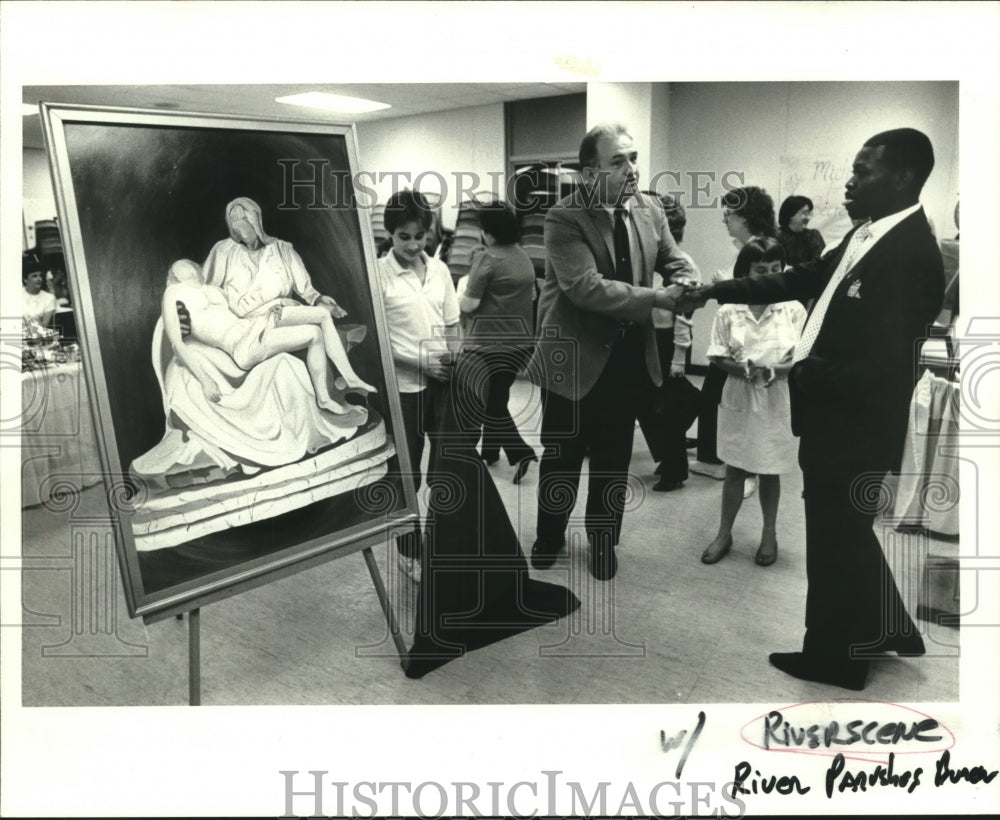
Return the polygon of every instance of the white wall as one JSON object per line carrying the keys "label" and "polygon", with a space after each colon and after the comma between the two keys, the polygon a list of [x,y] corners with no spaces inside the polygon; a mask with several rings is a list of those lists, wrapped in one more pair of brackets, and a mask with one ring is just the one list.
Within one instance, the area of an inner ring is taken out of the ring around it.
{"label": "white wall", "polygon": [[653,105],[652,91],[653,83],[589,83],[587,91],[587,130],[602,122],[617,121],[622,123],[628,128],[638,155],[638,168],[640,181],[649,179],[652,151],[652,136],[650,127]]}
{"label": "white wall", "polygon": [[[410,180],[388,176],[368,186],[375,189],[381,203],[398,188],[416,187],[425,192],[443,192],[447,195],[441,217],[445,227],[454,228],[457,217],[457,206],[461,200],[459,186],[469,190],[472,184],[470,174],[476,174],[481,181],[475,191],[495,191],[503,199],[505,179],[505,132],[502,103],[359,124],[357,128],[361,169],[382,175],[391,172],[408,173]],[[445,182],[428,174],[414,186],[419,174],[431,170],[442,176]]]}
{"label": "white wall", "polygon": [[[742,172],[746,183],[766,187],[778,207],[785,196],[798,192],[812,197],[819,213],[816,223],[830,242],[840,237],[847,223],[839,202],[852,158],[865,139],[880,130],[907,125],[926,131],[934,145],[937,164],[924,190],[923,202],[940,235],[954,235],[953,210],[958,194],[958,87],[952,82],[853,83],[593,83],[588,86],[587,126],[608,118],[643,124],[643,134],[633,134],[640,150],[640,171],[646,186],[657,172],[672,171],[678,176],[661,178],[657,191],[683,191],[689,214],[684,246],[705,273],[731,264],[735,255],[723,225],[717,199],[724,191],[722,182],[725,172]],[[456,172],[467,186],[470,172],[482,179],[480,189],[492,189],[505,169],[505,130],[502,103],[361,124],[357,127],[361,170],[409,173],[411,182],[422,172],[434,171],[443,176],[447,197],[442,219],[447,227],[455,227],[458,198]],[[24,149],[24,199],[29,218],[49,218],[56,213],[43,150]],[[713,310],[698,311],[693,361],[702,364]],[[381,202],[394,190],[391,176],[373,185]],[[427,192],[442,188],[439,178],[426,176],[419,186]],[[693,180],[703,188],[699,193],[692,191]]]}
{"label": "white wall", "polygon": [[587,129],[605,121],[619,121],[628,127],[639,155],[638,168],[640,179],[640,188],[648,189],[653,173],[667,166],[669,150],[668,124],[670,113],[670,85],[666,83],[589,83],[587,94]]}
{"label": "white wall", "polygon": [[[670,109],[670,93],[671,87],[669,83],[654,83],[651,87],[650,130],[650,138],[649,163],[650,169],[661,169],[669,167],[670,147],[669,135]],[[651,178],[640,179],[641,188],[646,189],[650,188]]]}
{"label": "white wall", "polygon": [[25,231],[23,247],[26,249],[34,247],[34,222],[40,220],[51,219],[56,216],[56,207],[46,154],[43,149],[25,148],[23,152],[23,177],[22,181],[23,197],[23,216]]}
{"label": "white wall", "polygon": [[[839,239],[850,224],[840,204],[853,157],[867,138],[882,130],[906,126],[925,131],[935,148],[936,166],[921,196],[927,213],[942,237],[956,233],[952,215],[958,195],[958,83],[951,82],[849,83],[808,82],[798,83],[711,83],[671,83],[668,131],[670,169],[683,172],[688,218],[684,247],[695,259],[704,274],[731,264],[736,254],[723,225],[717,197],[723,193],[722,176],[727,170],[743,172],[746,184],[764,187],[774,198],[776,211],[785,197],[796,192],[813,198],[818,214],[814,224],[829,242]],[[697,312],[692,362],[703,364],[713,310]],[[715,173],[716,183],[700,194],[694,207],[689,172]]]}

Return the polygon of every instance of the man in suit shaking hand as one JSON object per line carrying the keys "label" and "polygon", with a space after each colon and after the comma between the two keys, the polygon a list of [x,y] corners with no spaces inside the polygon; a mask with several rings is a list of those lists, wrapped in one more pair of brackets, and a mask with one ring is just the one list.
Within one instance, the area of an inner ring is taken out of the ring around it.
{"label": "man in suit shaking hand", "polygon": [[638,194],[637,152],[625,127],[617,122],[594,126],[582,140],[579,155],[584,186],[549,209],[544,224],[546,272],[538,304],[538,344],[527,371],[541,388],[543,409],[541,437],[544,448],[539,476],[537,538],[532,549],[532,566],[541,569],[550,567],[565,544],[567,522],[574,506],[584,455],[589,455],[589,482],[585,521],[591,574],[600,581],[613,577],[618,569],[615,552],[622,524],[637,407],[662,380],[651,313],[654,307],[673,311],[684,286],[652,287],[653,270],[660,272],[665,281],[680,281],[695,273],[678,250],[659,202]]}
{"label": "man in suit shaking hand", "polygon": [[900,466],[912,391],[917,379],[916,351],[942,304],[944,281],[941,254],[918,199],[935,161],[928,136],[914,129],[900,128],[871,136],[858,153],[845,192],[845,209],[857,225],[837,248],[820,259],[777,274],[724,282],[690,292],[684,301],[690,309],[713,297],[720,302],[768,303],[816,298],[795,353],[789,377],[793,433],[800,437],[799,459],[804,481],[807,579],[806,630],[802,652],[770,654],[771,664],[794,677],[860,690],[866,685],[870,657],[889,650],[902,655],[923,655],[924,643],[903,604],[873,527],[881,478]]}

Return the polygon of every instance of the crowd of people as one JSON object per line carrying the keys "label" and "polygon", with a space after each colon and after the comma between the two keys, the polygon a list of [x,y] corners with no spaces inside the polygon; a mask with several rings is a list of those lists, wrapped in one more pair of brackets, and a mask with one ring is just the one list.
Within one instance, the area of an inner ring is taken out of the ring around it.
{"label": "crowd of people", "polygon": [[[542,414],[536,533],[529,560],[537,571],[551,568],[564,548],[585,459],[589,460],[585,523],[590,573],[601,582],[615,577],[625,518],[625,498],[637,420],[658,466],[657,491],[676,491],[688,477],[685,401],[670,383],[685,379],[693,313],[713,298],[719,302],[706,352],[710,363],[698,404],[697,458],[691,470],[722,479],[719,532],[700,557],[708,565],[722,560],[732,547],[732,526],[744,499],[758,489],[764,524],[754,562],[766,568],[778,559],[777,522],[782,475],[801,467],[804,476],[808,591],[805,636],[801,651],[771,654],[770,663],[790,675],[858,690],[865,686],[870,658],[880,652],[923,655],[923,642],[902,603],[872,527],[875,511],[856,503],[858,482],[898,469],[914,379],[916,346],[940,310],[944,286],[941,255],[918,198],[934,162],[932,145],[922,132],[903,128],[874,135],[857,152],[843,205],[855,226],[842,241],[827,247],[819,232],[808,227],[814,204],[805,196],[789,196],[777,212],[765,189],[748,186],[726,193],[723,219],[737,252],[734,264],[703,283],[693,259],[679,248],[685,226],[681,203],[639,190],[636,147],[625,125],[610,123],[595,127],[582,138],[579,155],[583,186],[551,207],[545,216],[545,271],[530,328],[535,283],[530,260],[517,245],[517,215],[500,201],[481,207],[482,249],[459,296],[444,264],[424,250],[432,210],[417,192],[394,193],[384,212],[392,243],[378,265],[412,468],[418,482],[424,437],[434,438],[440,403],[455,372],[478,373],[476,389],[460,391],[479,397],[482,460],[493,465],[504,451],[518,483],[539,456],[524,440],[507,408],[513,378],[522,371],[540,388]],[[413,560],[421,548],[420,531],[399,541],[400,552]],[[454,368],[462,357],[476,357],[481,367]]]}
{"label": "crowd of people", "polygon": [[[737,253],[733,265],[703,280],[694,259],[682,249],[686,213],[677,199],[640,191],[635,143],[624,124],[605,122],[584,135],[579,150],[581,186],[547,210],[544,226],[545,271],[539,287],[531,259],[519,245],[517,213],[500,201],[479,204],[482,244],[459,290],[440,254],[440,217],[423,194],[405,188],[392,194],[383,211],[388,239],[375,266],[399,398],[402,441],[395,475],[408,470],[417,488],[430,478],[421,472],[425,448],[433,452],[455,420],[480,440],[478,457],[492,466],[505,454],[515,485],[538,463],[536,534],[527,556],[536,571],[552,568],[565,546],[586,459],[588,490],[583,520],[590,575],[605,582],[617,574],[637,421],[657,465],[656,492],[675,492],[688,478],[688,444],[698,448],[690,471],[721,480],[719,529],[700,557],[705,565],[720,562],[733,548],[732,527],[744,500],[758,490],[764,525],[754,561],[764,568],[778,561],[777,521],[782,475],[803,470],[807,580],[806,631],[801,651],[771,654],[770,663],[794,677],[862,690],[872,656],[880,652],[923,655],[924,645],[902,602],[873,529],[875,510],[859,502],[859,485],[899,469],[915,375],[914,352],[941,308],[944,291],[942,256],[918,198],[935,162],[927,136],[907,127],[874,135],[858,151],[843,199],[854,228],[830,247],[809,224],[814,205],[806,196],[790,195],[777,210],[765,189],[750,185],[726,192],[722,219]],[[181,259],[170,269],[161,318],[171,357],[162,381],[165,400],[178,417],[218,418],[201,436],[210,457],[229,428],[245,444],[247,426],[219,401],[222,393],[246,383],[252,396],[302,394],[308,422],[290,431],[297,455],[350,435],[364,420],[364,407],[337,400],[352,392],[391,418],[390,398],[354,371],[334,322],[347,315],[332,297],[318,292],[291,244],[265,234],[258,203],[241,196],[225,208],[229,237],[217,242],[202,265]],[[540,454],[526,441],[508,406],[513,382],[525,373],[541,392]],[[719,303],[705,352],[710,363],[699,394],[685,377],[692,343],[692,315],[712,298]],[[57,307],[39,268],[24,264],[24,320],[46,324]],[[166,476],[193,459],[169,428],[163,442],[136,463],[151,475]],[[395,540],[402,569],[419,580],[428,535],[419,522]],[[290,372],[291,388],[246,376],[304,350],[307,376]],[[240,371],[236,382],[202,364],[221,357]],[[254,450],[246,465],[270,464],[268,452]],[[327,381],[330,364],[339,374],[336,391]],[[685,436],[697,415],[697,441]],[[241,464],[215,461],[225,471]]]}

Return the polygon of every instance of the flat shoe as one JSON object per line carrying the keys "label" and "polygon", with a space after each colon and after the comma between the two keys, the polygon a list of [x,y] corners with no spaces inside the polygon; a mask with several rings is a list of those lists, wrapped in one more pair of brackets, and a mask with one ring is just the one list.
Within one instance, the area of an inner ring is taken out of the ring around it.
{"label": "flat shoe", "polygon": [[655,492],[671,492],[679,489],[684,486],[684,482],[680,481],[674,482],[668,482],[661,478],[651,489]]}
{"label": "flat shoe", "polygon": [[701,557],[702,564],[714,564],[718,562],[728,554],[732,547],[733,542],[731,536],[721,549],[716,548],[714,551],[711,545],[705,550]]}
{"label": "flat shoe", "polygon": [[765,551],[763,542],[759,547],[755,554],[754,560],[757,565],[764,567],[769,566],[775,563],[777,559],[777,544],[775,543],[773,551]]}

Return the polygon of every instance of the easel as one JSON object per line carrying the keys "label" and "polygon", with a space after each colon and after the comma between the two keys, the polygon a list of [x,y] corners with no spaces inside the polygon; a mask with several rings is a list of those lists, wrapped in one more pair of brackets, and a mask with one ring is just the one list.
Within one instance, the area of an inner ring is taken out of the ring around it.
{"label": "easel", "polygon": [[[394,644],[399,655],[402,668],[406,671],[409,661],[408,652],[400,632],[398,622],[388,597],[382,577],[370,546],[361,550]],[[188,618],[189,706],[201,706],[200,624],[200,606],[187,610]],[[176,614],[178,621],[184,618],[184,612]]]}

